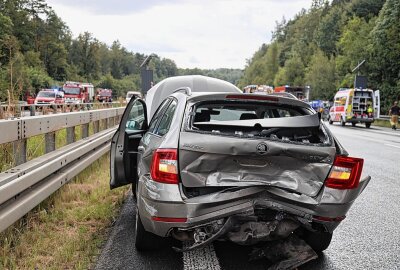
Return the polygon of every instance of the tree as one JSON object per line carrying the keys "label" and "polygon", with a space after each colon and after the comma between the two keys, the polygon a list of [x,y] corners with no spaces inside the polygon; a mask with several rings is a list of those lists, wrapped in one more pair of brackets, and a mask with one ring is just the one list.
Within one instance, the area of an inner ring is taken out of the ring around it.
{"label": "tree", "polygon": [[400,4],[398,0],[387,0],[379,14],[376,24],[371,34],[372,41],[371,50],[371,68],[372,78],[378,83],[386,85],[383,91],[382,89],[382,97],[386,100],[385,105],[388,106],[392,101],[400,96],[400,91],[398,87],[399,83],[400,69]]}
{"label": "tree", "polygon": [[322,18],[319,24],[318,29],[316,33],[315,39],[318,46],[326,55],[336,55],[336,44],[339,39],[341,33],[341,29],[343,22],[342,15],[342,11],[338,8],[332,8],[327,15]]}
{"label": "tree", "polygon": [[329,59],[320,49],[313,56],[309,66],[306,73],[305,78],[306,85],[308,85],[311,87],[310,98],[313,99],[320,99],[327,100],[332,99],[336,91],[336,87],[335,86],[336,82],[335,73],[335,62],[334,58]]}
{"label": "tree", "polygon": [[12,33],[13,24],[11,18],[7,16],[4,16],[1,12],[0,15],[0,39],[2,39],[7,35],[11,35]]}
{"label": "tree", "polygon": [[279,51],[280,53],[279,43],[275,42],[269,46],[267,51],[265,55],[263,56],[262,61],[265,65],[264,73],[262,76],[264,80],[264,84],[271,85],[273,85],[275,77],[279,69]]}
{"label": "tree", "polygon": [[372,57],[375,58],[375,70],[379,81],[385,81],[394,82],[398,79],[400,68],[400,2],[395,0],[387,0],[378,18],[375,26],[371,34],[372,38]]}
{"label": "tree", "polygon": [[367,74],[370,59],[369,58],[369,45],[371,41],[369,33],[370,33],[374,26],[375,20],[373,19],[368,22],[364,18],[354,17],[345,25],[337,45],[339,53],[338,57],[336,59],[337,74],[341,81],[339,85],[341,87],[352,87],[354,79],[354,75],[350,71],[359,64],[362,60],[367,60],[363,67],[363,71]]}
{"label": "tree", "polygon": [[123,56],[121,50],[121,45],[119,41],[114,41],[111,47],[111,66],[110,64],[111,69],[111,73],[113,77],[117,79],[121,79],[123,74],[122,69],[122,60]]}
{"label": "tree", "polygon": [[284,77],[285,85],[300,86],[304,85],[304,80],[305,66],[301,58],[298,54],[295,54],[294,56],[285,62],[285,70]]}
{"label": "tree", "polygon": [[352,12],[355,16],[363,18],[368,21],[369,19],[379,15],[379,13],[383,6],[386,0],[353,0],[350,5],[350,8]]}

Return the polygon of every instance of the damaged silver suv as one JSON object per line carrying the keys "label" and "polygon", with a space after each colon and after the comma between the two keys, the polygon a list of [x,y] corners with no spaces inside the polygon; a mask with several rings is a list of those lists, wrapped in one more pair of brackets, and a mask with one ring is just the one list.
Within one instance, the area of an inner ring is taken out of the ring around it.
{"label": "damaged silver suv", "polygon": [[329,246],[333,232],[342,220],[355,200],[369,183],[370,176],[362,177],[363,159],[350,157],[337,140],[321,121],[320,116],[306,103],[290,98],[268,95],[243,94],[238,88],[224,81],[200,76],[181,76],[167,79],[154,86],[148,93],[146,102],[138,98],[131,100],[127,106],[119,127],[112,140],[111,153],[111,189],[132,183],[132,189],[137,200],[135,245],[138,250],[150,250],[158,247],[163,238],[170,237],[183,241],[190,241],[191,245],[185,245],[183,251],[200,247],[217,239],[230,241],[244,245],[287,238],[290,234],[296,234],[303,239],[316,251],[322,251]]}

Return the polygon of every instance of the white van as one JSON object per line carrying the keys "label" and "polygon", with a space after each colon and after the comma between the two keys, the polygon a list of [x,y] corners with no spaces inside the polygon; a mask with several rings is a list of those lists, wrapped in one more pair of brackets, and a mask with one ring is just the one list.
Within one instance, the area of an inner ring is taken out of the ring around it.
{"label": "white van", "polygon": [[[334,104],[330,109],[328,121],[330,125],[334,122],[340,122],[343,127],[347,123],[351,123],[353,127],[358,123],[365,123],[366,128],[369,128],[374,119],[379,118],[380,114],[380,97],[379,90],[374,91],[370,89],[340,89],[336,94],[334,98]],[[367,107],[371,107],[370,111]]]}

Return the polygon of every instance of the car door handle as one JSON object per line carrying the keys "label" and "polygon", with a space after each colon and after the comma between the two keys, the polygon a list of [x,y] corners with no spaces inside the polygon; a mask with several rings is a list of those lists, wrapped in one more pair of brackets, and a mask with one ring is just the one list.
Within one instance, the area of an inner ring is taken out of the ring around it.
{"label": "car door handle", "polygon": [[143,146],[138,146],[138,152],[139,152],[143,153],[145,149],[145,147]]}

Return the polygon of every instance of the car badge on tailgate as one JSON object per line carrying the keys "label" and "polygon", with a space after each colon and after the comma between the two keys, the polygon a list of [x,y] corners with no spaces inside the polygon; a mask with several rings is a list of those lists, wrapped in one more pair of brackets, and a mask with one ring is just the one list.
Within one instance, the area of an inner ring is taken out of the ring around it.
{"label": "car badge on tailgate", "polygon": [[268,149],[268,148],[267,144],[263,143],[259,143],[257,146],[257,153],[261,155],[263,155],[267,153]]}

